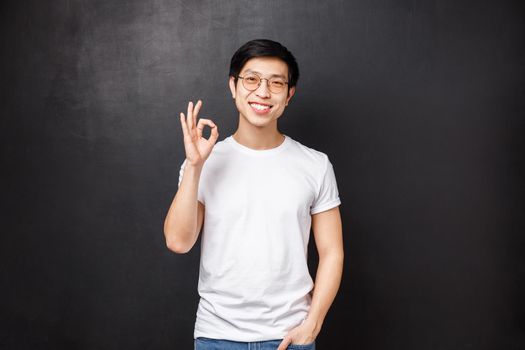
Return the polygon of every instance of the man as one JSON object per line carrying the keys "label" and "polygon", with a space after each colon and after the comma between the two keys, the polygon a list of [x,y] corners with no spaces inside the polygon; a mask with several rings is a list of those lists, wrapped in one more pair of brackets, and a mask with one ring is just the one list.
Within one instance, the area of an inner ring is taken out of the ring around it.
{"label": "man", "polygon": [[[278,130],[277,122],[295,93],[299,70],[294,56],[281,44],[270,40],[252,40],[238,49],[231,60],[229,86],[239,114],[239,126],[234,134],[217,143],[218,127],[209,119],[196,120],[203,101],[188,104],[187,115],[180,114],[186,157],[180,169],[179,188],[165,218],[164,231],[168,248],[177,253],[186,253],[194,246],[202,227],[200,270],[198,288],[200,297],[195,326],[195,349],[262,350],[315,349],[315,341],[327,312],[335,297],[341,280],[343,261],[342,227],[339,209],[340,201],[333,167],[326,154],[303,145]],[[314,287],[307,265],[307,249],[311,227],[320,257]],[[201,137],[205,125],[211,128],[209,140]]]}

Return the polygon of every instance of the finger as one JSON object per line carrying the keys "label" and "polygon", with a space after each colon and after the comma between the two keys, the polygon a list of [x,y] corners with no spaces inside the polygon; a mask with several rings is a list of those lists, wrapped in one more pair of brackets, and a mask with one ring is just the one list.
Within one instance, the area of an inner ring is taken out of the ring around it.
{"label": "finger", "polygon": [[193,104],[191,101],[188,103],[187,114],[187,121],[188,129],[191,131],[193,131],[194,127],[195,127],[193,123],[193,115],[192,117],[193,111]]}
{"label": "finger", "polygon": [[187,139],[188,136],[189,138],[189,133],[185,118],[184,113],[181,112],[180,114],[180,118],[181,126],[183,133],[185,139]]}
{"label": "finger", "polygon": [[198,100],[193,111],[193,116],[195,125],[196,125],[198,116],[198,114],[202,105],[202,101],[200,100]]}
{"label": "finger", "polygon": [[207,125],[211,127],[213,132],[213,128],[216,128],[216,125],[209,119],[207,119],[201,118],[198,123],[197,128],[197,134],[199,138],[199,140],[202,136],[203,130],[205,125]]}
{"label": "finger", "polygon": [[213,125],[215,126],[211,127],[211,133],[209,139],[207,140],[213,143],[211,144],[215,144],[218,138],[219,134],[217,125]]}

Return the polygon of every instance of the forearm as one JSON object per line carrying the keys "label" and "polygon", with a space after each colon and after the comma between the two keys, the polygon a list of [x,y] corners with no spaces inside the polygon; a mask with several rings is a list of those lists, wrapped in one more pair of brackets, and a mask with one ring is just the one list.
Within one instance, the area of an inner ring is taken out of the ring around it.
{"label": "forearm", "polygon": [[334,249],[334,251],[321,256],[320,257],[316,276],[311,305],[306,321],[314,325],[315,335],[319,333],[327,313],[334,300],[340,285],[343,268],[344,254],[341,248],[337,250]]}
{"label": "forearm", "polygon": [[180,186],[172,202],[167,214],[164,224],[164,232],[167,246],[174,251],[179,252],[183,252],[187,251],[187,247],[191,245],[196,240],[197,228],[198,200],[197,202],[198,186],[202,167],[186,164]]}

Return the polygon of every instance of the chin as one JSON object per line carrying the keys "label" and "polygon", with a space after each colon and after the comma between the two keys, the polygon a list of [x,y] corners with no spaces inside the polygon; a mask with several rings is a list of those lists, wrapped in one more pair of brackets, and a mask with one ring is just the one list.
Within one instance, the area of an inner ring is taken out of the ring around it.
{"label": "chin", "polygon": [[256,126],[264,126],[268,125],[270,120],[263,120],[265,121],[260,120],[248,119],[248,122],[253,125]]}

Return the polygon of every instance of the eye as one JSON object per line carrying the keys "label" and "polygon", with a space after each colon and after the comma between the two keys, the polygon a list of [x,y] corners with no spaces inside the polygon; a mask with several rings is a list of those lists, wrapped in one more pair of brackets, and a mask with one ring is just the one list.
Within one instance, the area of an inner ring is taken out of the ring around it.
{"label": "eye", "polygon": [[279,88],[284,87],[285,84],[284,81],[278,80],[272,80],[271,83],[272,86],[277,87]]}
{"label": "eye", "polygon": [[246,77],[245,78],[246,82],[251,83],[257,83],[259,79],[255,76],[248,76]]}

